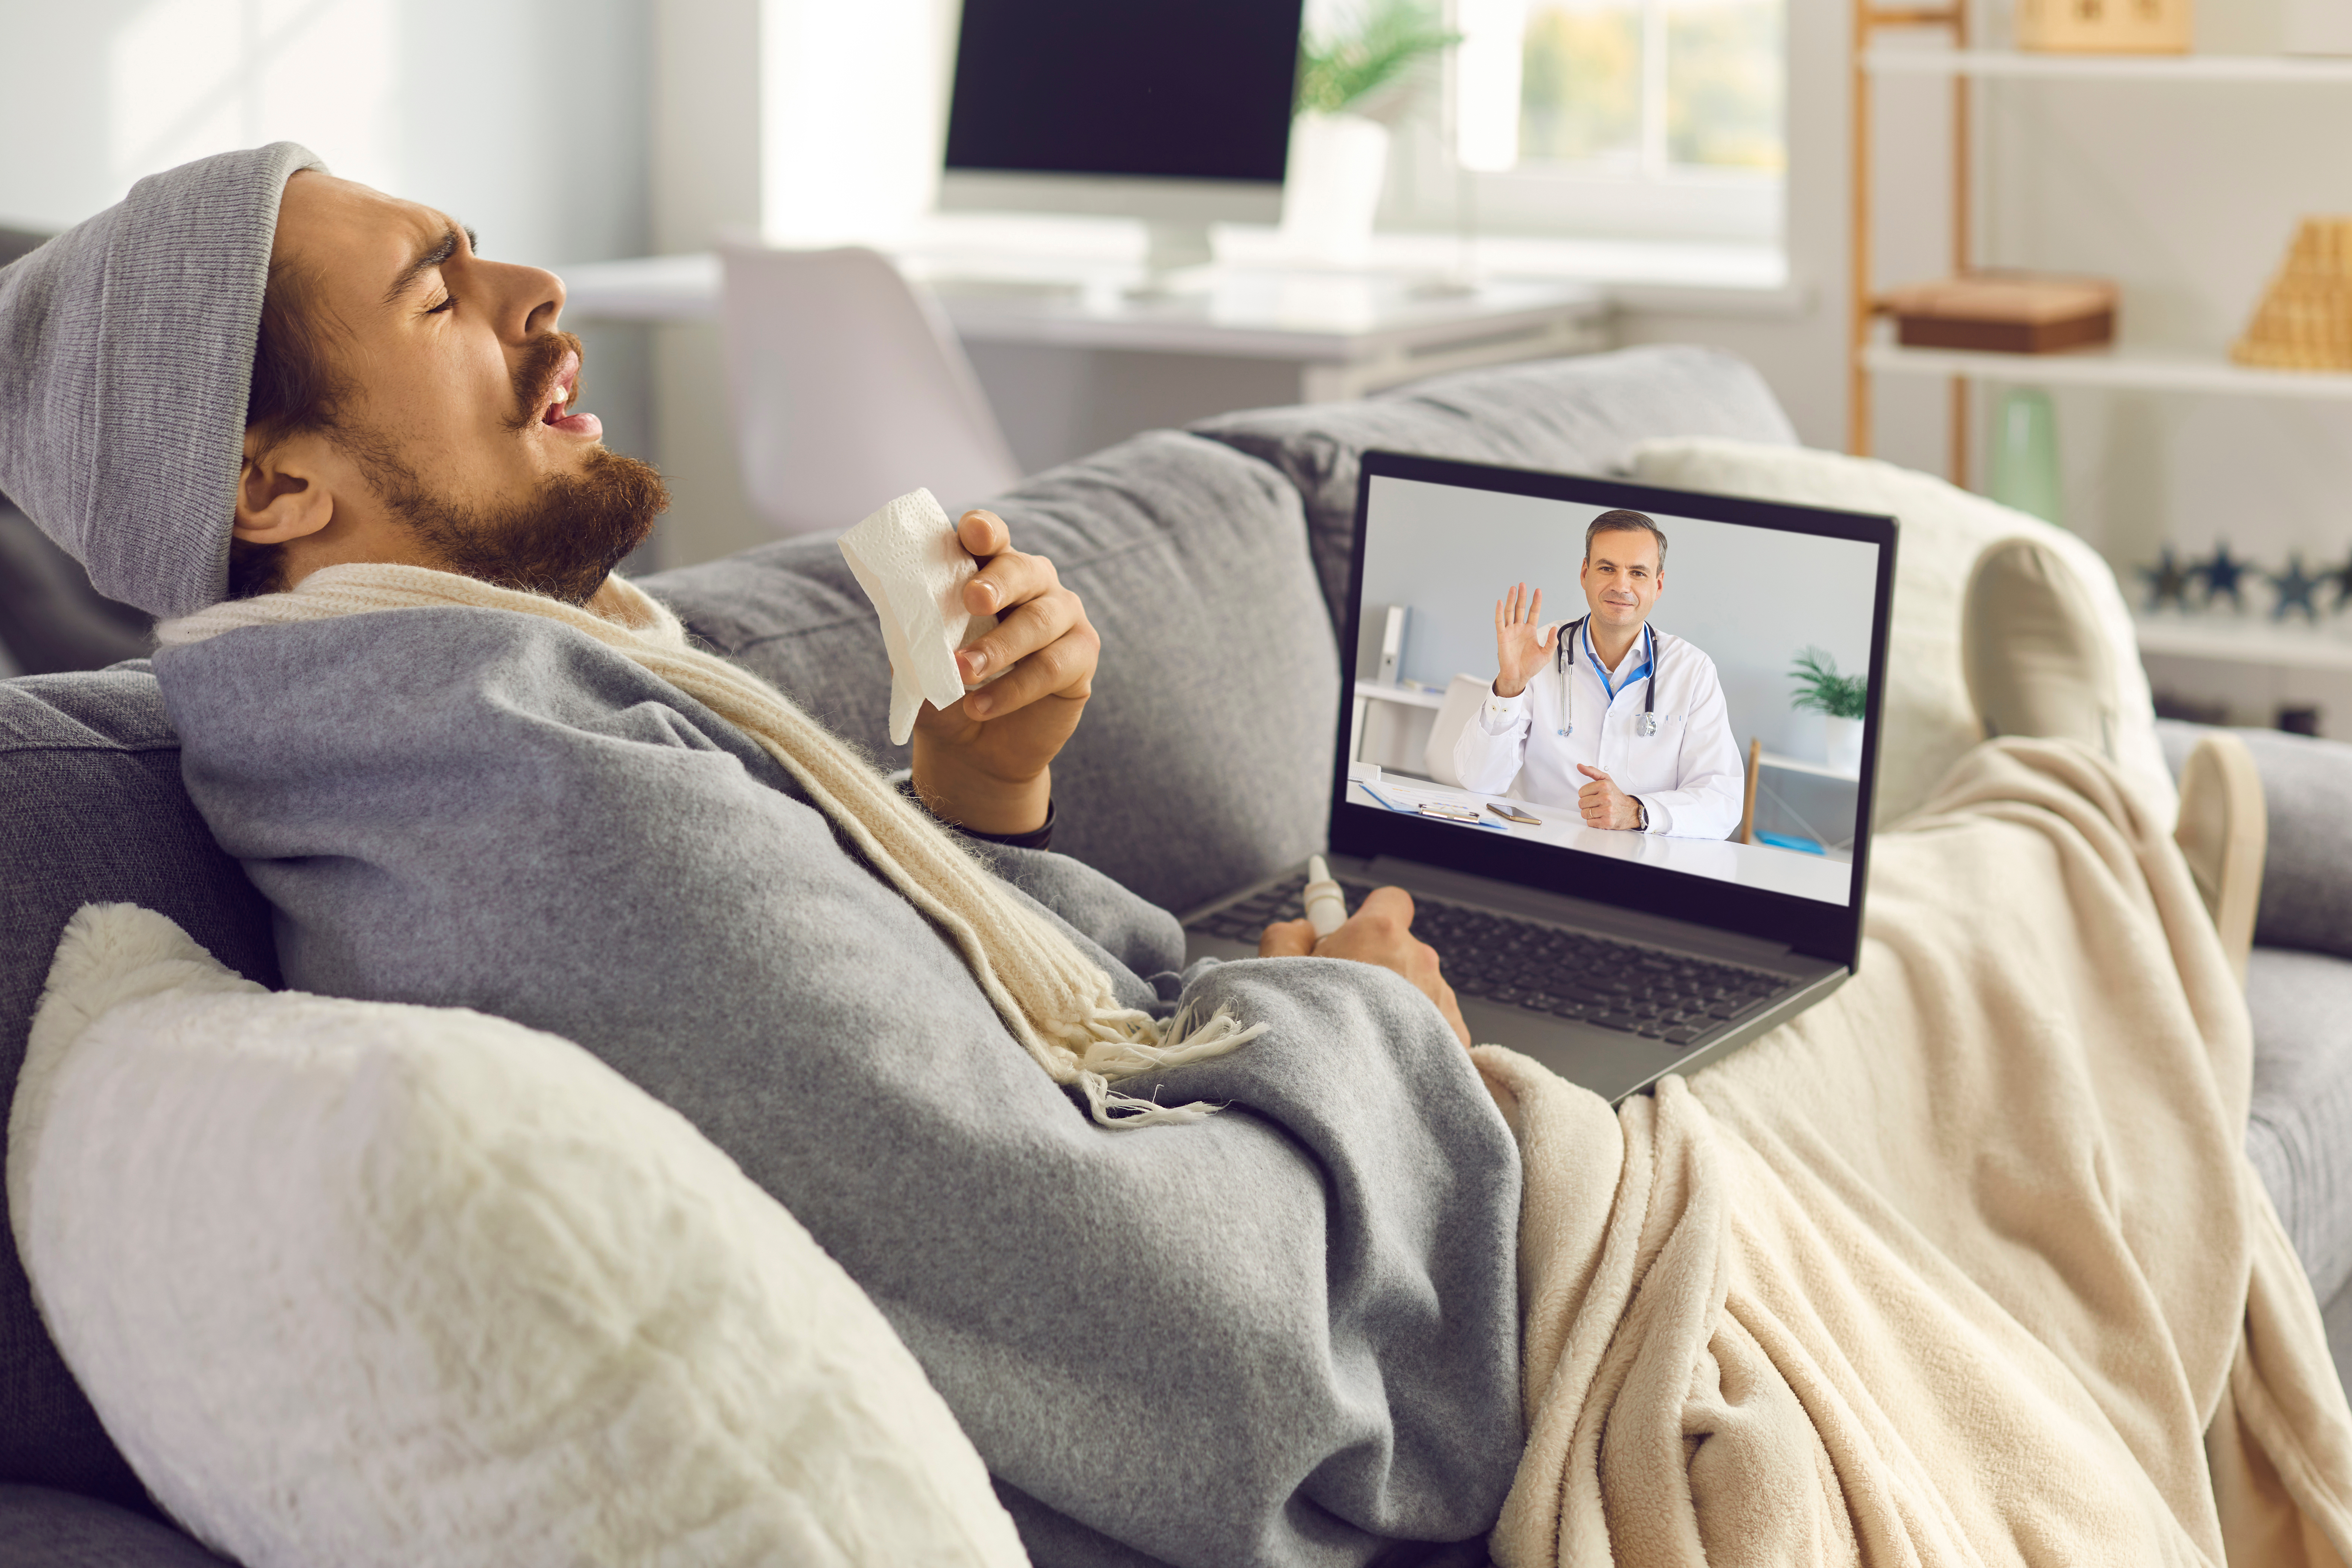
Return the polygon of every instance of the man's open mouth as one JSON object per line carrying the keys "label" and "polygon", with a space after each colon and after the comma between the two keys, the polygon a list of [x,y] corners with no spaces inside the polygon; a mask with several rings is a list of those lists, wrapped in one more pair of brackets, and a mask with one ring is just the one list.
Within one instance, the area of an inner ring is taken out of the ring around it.
{"label": "man's open mouth", "polygon": [[578,353],[567,353],[558,367],[541,401],[539,423],[572,434],[596,438],[602,432],[601,420],[593,414],[566,412],[578,395],[581,363]]}

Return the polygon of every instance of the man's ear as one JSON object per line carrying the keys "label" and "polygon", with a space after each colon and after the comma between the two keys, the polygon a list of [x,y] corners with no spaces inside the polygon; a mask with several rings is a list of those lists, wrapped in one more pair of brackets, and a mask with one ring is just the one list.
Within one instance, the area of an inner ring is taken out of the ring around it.
{"label": "man's ear", "polygon": [[233,538],[250,544],[277,544],[320,532],[332,519],[335,504],[320,467],[310,460],[312,441],[299,437],[270,446],[256,431],[247,431],[235,508]]}

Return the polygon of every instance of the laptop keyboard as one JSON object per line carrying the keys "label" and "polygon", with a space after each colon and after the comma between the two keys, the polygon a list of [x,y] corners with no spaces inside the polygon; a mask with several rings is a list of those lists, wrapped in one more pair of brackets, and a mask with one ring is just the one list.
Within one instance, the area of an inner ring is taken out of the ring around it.
{"label": "laptop keyboard", "polygon": [[[1783,975],[1661,951],[1417,896],[1413,933],[1438,952],[1445,977],[1459,995],[1592,1024],[1684,1047],[1800,984]],[[1193,921],[1193,931],[1255,944],[1266,923],[1303,918],[1304,876]],[[1351,910],[1372,890],[1370,885],[1339,883]]]}

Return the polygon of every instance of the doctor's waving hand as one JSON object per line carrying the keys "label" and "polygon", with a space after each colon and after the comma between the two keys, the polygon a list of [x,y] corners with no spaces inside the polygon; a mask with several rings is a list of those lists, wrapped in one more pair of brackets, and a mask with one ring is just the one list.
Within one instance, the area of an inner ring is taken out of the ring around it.
{"label": "doctor's waving hand", "polygon": [[1688,642],[1649,626],[1649,614],[1664,587],[1664,536],[1649,516],[1623,510],[1601,513],[1589,525],[1580,578],[1589,613],[1561,626],[1541,624],[1541,592],[1515,584],[1495,606],[1498,672],[1487,696],[1455,743],[1454,763],[1462,782],[1470,790],[1575,809],[1589,827],[1722,839],[1737,829],[1745,778],[1713,660]]}

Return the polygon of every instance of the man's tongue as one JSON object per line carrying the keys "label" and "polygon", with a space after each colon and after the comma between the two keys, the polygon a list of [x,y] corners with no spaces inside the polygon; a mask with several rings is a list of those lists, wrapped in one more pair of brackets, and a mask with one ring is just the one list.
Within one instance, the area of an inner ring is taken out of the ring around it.
{"label": "man's tongue", "polygon": [[[552,427],[571,433],[593,438],[601,437],[602,427],[600,417],[592,413],[582,412],[561,416],[551,416],[544,421]],[[552,416],[558,411],[551,410]]]}

